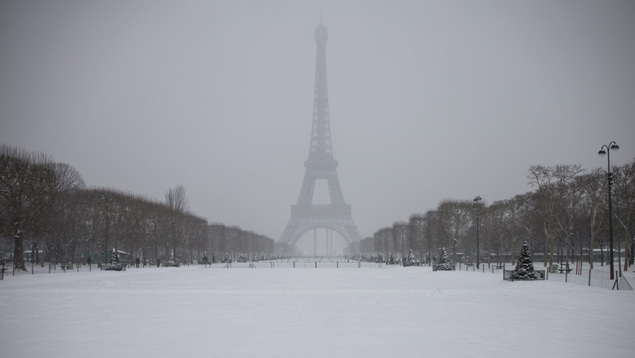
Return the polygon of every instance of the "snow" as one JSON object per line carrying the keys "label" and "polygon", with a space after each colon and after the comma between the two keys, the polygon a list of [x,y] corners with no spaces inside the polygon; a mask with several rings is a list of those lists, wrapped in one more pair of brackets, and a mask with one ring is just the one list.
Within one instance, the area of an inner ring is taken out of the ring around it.
{"label": "snow", "polygon": [[502,274],[487,272],[443,271],[432,272],[428,267],[369,266],[338,268],[273,268],[261,262],[258,269],[192,266],[176,268],[130,268],[123,272],[89,270],[7,276],[0,284],[0,357],[97,357],[130,356],[168,357],[173,356],[206,357],[337,357],[460,356],[487,357],[583,357],[596,356],[631,357],[635,348],[632,330],[635,319],[635,291],[613,291],[603,288],[553,281],[502,281]]}

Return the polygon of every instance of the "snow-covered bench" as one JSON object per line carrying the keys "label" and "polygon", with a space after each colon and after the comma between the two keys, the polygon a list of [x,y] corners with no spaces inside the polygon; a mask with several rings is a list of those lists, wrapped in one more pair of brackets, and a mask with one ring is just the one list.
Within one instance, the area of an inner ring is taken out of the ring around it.
{"label": "snow-covered bench", "polygon": [[572,271],[573,270],[569,268],[569,264],[564,264],[566,265],[561,265],[559,269],[558,268],[559,273],[568,273]]}
{"label": "snow-covered bench", "polygon": [[62,270],[72,270],[73,268],[73,263],[61,263],[59,265]]}
{"label": "snow-covered bench", "polygon": [[[513,276],[513,274],[514,270],[503,270],[503,280],[510,281],[515,281],[513,280],[522,281],[527,281],[525,280],[516,278],[516,280]],[[536,278],[535,280],[544,280],[546,279],[546,275],[545,270],[534,270],[534,271]],[[531,279],[528,281],[532,281]]]}

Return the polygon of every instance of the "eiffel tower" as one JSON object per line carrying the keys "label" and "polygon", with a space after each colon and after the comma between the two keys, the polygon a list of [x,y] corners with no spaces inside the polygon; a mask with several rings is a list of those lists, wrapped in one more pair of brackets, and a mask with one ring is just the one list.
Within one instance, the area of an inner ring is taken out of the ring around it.
{"label": "eiffel tower", "polygon": [[[326,59],[326,42],[328,38],[326,27],[320,22],[315,31],[316,51],[316,59],[314,101],[311,140],[308,160],[304,164],[306,169],[300,193],[296,204],[291,206],[291,217],[279,241],[293,246],[306,232],[323,228],[331,230],[338,234],[349,244],[361,241],[361,236],[353,219],[351,206],[345,203],[336,170],[338,164],[333,155],[330,127],[327,82]],[[327,180],[331,203],[327,205],[316,205],[312,203],[316,180]]]}

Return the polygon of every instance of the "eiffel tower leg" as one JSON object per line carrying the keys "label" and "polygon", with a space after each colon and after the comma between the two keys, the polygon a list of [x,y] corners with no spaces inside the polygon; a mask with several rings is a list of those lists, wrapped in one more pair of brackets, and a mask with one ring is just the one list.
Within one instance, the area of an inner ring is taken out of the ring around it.
{"label": "eiffel tower leg", "polygon": [[333,231],[331,230],[329,230],[329,256],[333,257]]}
{"label": "eiffel tower leg", "polygon": [[332,258],[333,255],[333,233],[330,229],[329,231],[329,241],[330,249],[329,253]]}
{"label": "eiffel tower leg", "polygon": [[330,231],[330,240],[329,238],[330,246],[330,255],[333,256],[333,231]]}

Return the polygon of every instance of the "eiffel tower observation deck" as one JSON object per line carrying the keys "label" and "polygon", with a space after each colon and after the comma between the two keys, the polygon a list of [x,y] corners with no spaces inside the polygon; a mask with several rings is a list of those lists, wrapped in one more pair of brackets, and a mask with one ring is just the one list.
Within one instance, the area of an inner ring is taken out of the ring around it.
{"label": "eiffel tower observation deck", "polygon": [[[312,128],[308,159],[304,163],[306,170],[299,196],[296,204],[291,206],[291,217],[280,239],[282,243],[293,245],[306,233],[312,230],[323,229],[332,230],[338,234],[349,244],[361,241],[361,236],[353,219],[351,206],[346,203],[343,196],[336,170],[338,163],[334,158],[331,139],[326,62],[326,43],[328,39],[327,30],[320,19],[320,24],[315,28],[316,56],[315,83]],[[327,180],[330,199],[330,205],[313,205],[313,196],[317,180]]]}

